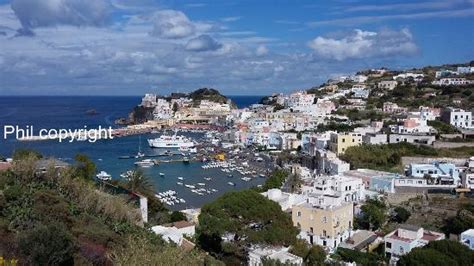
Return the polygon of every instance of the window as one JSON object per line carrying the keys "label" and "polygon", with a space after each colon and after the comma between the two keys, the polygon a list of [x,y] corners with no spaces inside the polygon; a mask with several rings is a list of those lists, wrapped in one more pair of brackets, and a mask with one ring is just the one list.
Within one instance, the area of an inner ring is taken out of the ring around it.
{"label": "window", "polygon": [[322,230],[324,231],[321,233],[323,233],[323,237],[326,237],[327,234],[326,230]]}
{"label": "window", "polygon": [[313,228],[314,227],[310,227],[310,232],[313,233],[314,233]]}
{"label": "window", "polygon": [[345,138],[342,138],[342,142],[345,143]]}
{"label": "window", "polygon": [[389,249],[391,248],[391,243],[390,242],[386,242],[386,248],[390,248]]}
{"label": "window", "polygon": [[297,213],[298,218],[299,217],[301,217],[301,212],[299,210]]}

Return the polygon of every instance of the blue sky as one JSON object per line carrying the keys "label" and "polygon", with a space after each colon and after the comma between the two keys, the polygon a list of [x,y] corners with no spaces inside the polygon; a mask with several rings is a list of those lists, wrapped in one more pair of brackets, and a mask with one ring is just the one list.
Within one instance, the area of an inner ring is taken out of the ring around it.
{"label": "blue sky", "polygon": [[316,86],[333,76],[352,73],[358,70],[385,66],[394,69],[449,63],[460,63],[474,60],[474,0],[376,1],[343,0],[329,1],[263,1],[201,0],[191,1],[128,0],[16,0],[10,1],[0,0],[0,95],[138,95],[151,91],[165,94],[174,91],[188,91],[203,87],[213,87],[229,95],[263,95],[279,91],[287,92]]}

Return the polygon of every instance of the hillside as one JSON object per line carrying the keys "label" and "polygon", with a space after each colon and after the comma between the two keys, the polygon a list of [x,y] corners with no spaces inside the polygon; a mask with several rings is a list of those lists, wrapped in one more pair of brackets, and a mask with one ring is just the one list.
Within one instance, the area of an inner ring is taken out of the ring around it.
{"label": "hillside", "polygon": [[206,255],[196,250],[188,253],[166,243],[143,226],[135,202],[125,195],[111,195],[96,184],[87,173],[96,172],[88,159],[62,170],[49,167],[46,172],[40,173],[35,170],[39,157],[32,153],[25,153],[16,157],[11,170],[0,172],[0,241],[0,256],[9,261],[14,260],[20,265],[57,265],[62,264],[73,265],[191,265],[200,264],[209,259]]}

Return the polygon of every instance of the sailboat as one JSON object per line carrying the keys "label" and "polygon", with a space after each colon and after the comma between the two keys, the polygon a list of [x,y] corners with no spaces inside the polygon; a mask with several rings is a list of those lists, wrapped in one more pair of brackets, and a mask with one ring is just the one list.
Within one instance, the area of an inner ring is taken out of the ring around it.
{"label": "sailboat", "polygon": [[136,156],[134,157],[137,158],[141,158],[145,156],[145,155],[141,150],[141,134],[139,137],[139,150]]}

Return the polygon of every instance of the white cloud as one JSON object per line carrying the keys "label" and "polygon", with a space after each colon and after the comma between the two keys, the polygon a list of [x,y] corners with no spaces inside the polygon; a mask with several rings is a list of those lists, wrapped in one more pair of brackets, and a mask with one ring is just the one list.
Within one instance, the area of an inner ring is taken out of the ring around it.
{"label": "white cloud", "polygon": [[183,12],[174,10],[162,10],[154,13],[152,20],[154,25],[152,30],[151,35],[160,37],[164,38],[175,39],[183,38],[191,36],[195,33],[196,27]]}
{"label": "white cloud", "polygon": [[264,45],[259,45],[256,50],[256,55],[258,56],[262,56],[268,54],[268,52],[269,52],[267,47]]}
{"label": "white cloud", "polygon": [[43,27],[61,25],[88,26],[98,26],[103,25],[106,21],[110,11],[110,5],[108,1],[104,0],[85,1],[79,0],[15,0],[11,3],[11,7],[22,24],[24,32],[39,27]]}
{"label": "white cloud", "polygon": [[340,61],[348,59],[379,57],[396,56],[410,55],[415,53],[419,50],[414,42],[412,35],[408,29],[404,29],[397,31],[386,29],[376,32],[363,31],[359,29],[356,29],[347,36],[339,39],[320,37],[322,36],[317,37],[309,42],[308,46],[314,50],[315,54],[323,58]]}
{"label": "white cloud", "polygon": [[185,47],[186,50],[193,51],[201,52],[202,51],[213,51],[218,49],[222,47],[222,44],[219,43],[214,39],[208,35],[201,35],[199,36],[188,41],[188,42]]}
{"label": "white cloud", "polygon": [[239,16],[233,16],[231,17],[227,17],[221,18],[221,21],[226,22],[234,22],[239,20],[243,17]]}

